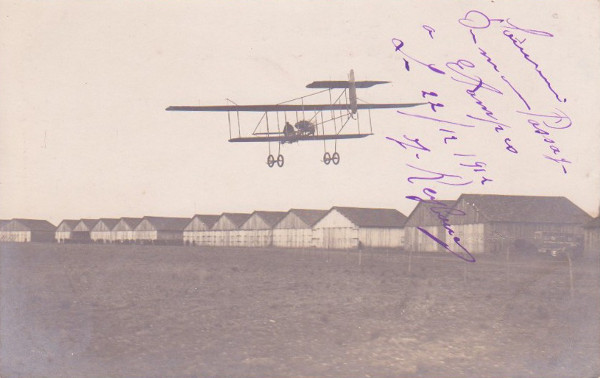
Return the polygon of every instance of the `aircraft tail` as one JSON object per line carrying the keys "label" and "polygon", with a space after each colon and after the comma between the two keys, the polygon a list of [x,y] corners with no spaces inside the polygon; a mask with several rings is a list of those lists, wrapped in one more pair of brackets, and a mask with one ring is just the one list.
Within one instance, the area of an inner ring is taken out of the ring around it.
{"label": "aircraft tail", "polygon": [[339,89],[349,89],[349,97],[350,107],[353,114],[356,114],[358,108],[357,103],[357,99],[356,88],[369,88],[375,85],[389,83],[389,81],[355,81],[354,71],[350,70],[347,81],[315,81],[305,86],[314,89],[318,88]]}
{"label": "aircraft tail", "polygon": [[351,69],[348,76],[349,88],[349,97],[351,112],[354,114],[358,113],[357,112],[357,104],[356,83],[353,69]]}

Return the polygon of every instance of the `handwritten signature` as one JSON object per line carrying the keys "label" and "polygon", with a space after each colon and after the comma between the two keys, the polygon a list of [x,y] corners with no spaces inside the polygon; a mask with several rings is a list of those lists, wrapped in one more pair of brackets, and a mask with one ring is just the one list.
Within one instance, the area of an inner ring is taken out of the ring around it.
{"label": "handwritten signature", "polygon": [[[428,114],[397,111],[400,116],[423,120],[435,125],[444,145],[450,146],[453,150],[445,155],[445,160],[453,163],[457,172],[441,172],[437,169],[426,166],[421,158],[423,154],[437,154],[426,140],[405,134],[401,137],[385,137],[415,156],[417,162],[405,163],[409,170],[406,179],[410,184],[427,186],[419,188],[426,198],[406,195],[407,199],[434,204],[430,209],[437,216],[455,246],[450,245],[422,228],[417,228],[449,252],[465,261],[475,262],[475,258],[463,245],[449,221],[449,215],[459,216],[465,214],[436,200],[436,186],[460,186],[483,185],[495,181],[487,170],[490,164],[461,143],[462,136],[474,129],[491,130],[493,145],[514,157],[519,154],[520,146],[514,130],[529,128],[548,151],[541,156],[553,166],[559,167],[564,175],[568,173],[567,167],[572,163],[559,141],[561,132],[572,127],[573,123],[570,117],[558,107],[568,101],[559,92],[547,74],[525,46],[536,38],[554,38],[553,34],[546,31],[520,27],[509,18],[493,18],[478,10],[470,10],[458,20],[458,25],[469,30],[465,40],[474,47],[473,56],[436,62],[416,56],[401,38],[392,38],[393,50],[403,58],[405,71],[419,70],[436,77],[445,84],[458,88],[466,96],[464,100],[474,108],[463,113],[465,120],[448,119],[441,115],[448,106],[435,88],[421,89],[421,96],[429,103]],[[500,43],[507,40],[521,58],[524,69],[531,69],[557,104],[552,110],[536,110],[527,94],[517,89],[518,85],[508,72],[503,71],[502,63],[494,58],[494,51],[484,44],[482,36],[494,38]],[[504,98],[507,93],[513,95],[520,107],[507,110],[507,106],[498,104],[498,100]],[[440,32],[430,25],[422,25],[433,44]]]}
{"label": "handwritten signature", "polygon": [[460,237],[454,236],[455,232],[450,223],[449,216],[463,216],[467,214],[461,210],[453,208],[444,203],[437,201],[435,195],[437,193],[434,189],[426,187],[422,191],[427,199],[424,199],[418,196],[408,196],[405,198],[419,202],[423,202],[429,205],[429,210],[436,215],[441,222],[448,235],[452,237],[453,241],[460,250],[456,251],[452,248],[444,241],[440,239],[422,227],[417,227],[417,229],[433,240],[453,255],[467,262],[471,262],[472,263],[476,261],[475,257],[463,246]]}

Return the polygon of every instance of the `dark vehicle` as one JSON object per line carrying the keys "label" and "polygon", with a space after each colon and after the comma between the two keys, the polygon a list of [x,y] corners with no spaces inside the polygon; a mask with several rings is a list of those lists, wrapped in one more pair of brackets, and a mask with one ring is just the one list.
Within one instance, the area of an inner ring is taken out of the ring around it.
{"label": "dark vehicle", "polygon": [[568,233],[564,233],[543,231],[537,231],[534,235],[534,242],[537,248],[538,252],[548,254],[553,257],[568,253],[573,257],[577,256],[578,254],[582,252],[583,242],[583,237],[580,235],[576,235]]}

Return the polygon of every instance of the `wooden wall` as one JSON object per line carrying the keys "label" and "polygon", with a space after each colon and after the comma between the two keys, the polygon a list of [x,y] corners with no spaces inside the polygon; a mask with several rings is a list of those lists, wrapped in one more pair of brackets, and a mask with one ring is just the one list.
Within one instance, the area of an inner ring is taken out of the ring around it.
{"label": "wooden wall", "polygon": [[358,239],[365,247],[372,248],[399,248],[404,246],[404,228],[372,228],[359,228]]}
{"label": "wooden wall", "polygon": [[0,241],[7,242],[53,242],[55,239],[55,231],[16,231],[4,230],[0,232]]}
{"label": "wooden wall", "polygon": [[[437,242],[421,231],[416,227],[405,227],[404,232],[405,236],[404,241],[404,248],[407,250],[419,252],[442,252],[446,250]],[[446,242],[447,234],[447,230],[442,226],[425,226],[421,227],[443,242]]]}
{"label": "wooden wall", "polygon": [[585,229],[584,238],[584,252],[587,256],[591,256],[596,255],[597,257],[600,253],[600,228],[591,228]]}
{"label": "wooden wall", "polygon": [[314,247],[313,236],[313,232],[312,228],[277,228],[273,230],[273,245],[277,247],[292,248],[309,248]]}

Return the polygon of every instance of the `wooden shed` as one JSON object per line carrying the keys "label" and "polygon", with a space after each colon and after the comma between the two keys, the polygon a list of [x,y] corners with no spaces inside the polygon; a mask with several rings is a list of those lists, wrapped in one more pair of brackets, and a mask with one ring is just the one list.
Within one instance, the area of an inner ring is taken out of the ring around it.
{"label": "wooden shed", "polygon": [[246,247],[265,247],[272,246],[273,242],[273,228],[286,214],[286,212],[266,211],[254,211],[251,215],[240,227],[238,230],[232,230],[231,232],[235,239],[239,240],[239,245]]}
{"label": "wooden shed", "polygon": [[589,215],[565,197],[468,194],[461,194],[453,208],[465,214],[460,216],[456,215],[451,220],[452,226],[464,247],[471,253],[501,253],[521,250],[521,246],[534,245],[538,243],[536,236],[542,233],[557,233],[579,237],[583,241],[584,225],[591,219]]}
{"label": "wooden shed", "polygon": [[114,242],[119,243],[134,243],[134,230],[139,224],[142,220],[142,218],[123,217],[119,219],[119,220],[112,230],[113,238]]}
{"label": "wooden shed", "polygon": [[100,243],[112,243],[115,239],[114,234],[112,231],[113,229],[120,220],[117,218],[101,218],[92,229],[90,232],[90,237],[93,242]]}
{"label": "wooden shed", "polygon": [[443,226],[452,220],[453,208],[456,202],[455,200],[437,200],[433,201],[423,201],[419,202],[406,221],[404,228],[405,237],[404,238],[404,248],[407,250],[423,252],[442,252],[446,250],[437,242],[419,229],[423,229],[440,240],[445,242],[447,235],[447,229]]}
{"label": "wooden shed", "polygon": [[0,241],[9,242],[51,242],[55,240],[55,235],[56,227],[47,221],[45,220],[23,219],[13,219],[0,227]]}
{"label": "wooden shed", "polygon": [[61,222],[56,229],[55,234],[55,240],[59,243],[66,243],[72,241],[72,233],[77,224],[80,220],[72,220],[66,219]]}
{"label": "wooden shed", "polygon": [[241,246],[241,240],[239,239],[239,235],[234,232],[239,229],[242,225],[251,215],[246,213],[222,213],[211,229],[209,240],[215,246]]}
{"label": "wooden shed", "polygon": [[91,242],[91,231],[98,221],[98,219],[81,219],[77,224],[71,233],[71,240],[74,242],[84,243]]}
{"label": "wooden shed", "polygon": [[600,216],[599,216],[589,221],[585,226],[584,235],[585,240],[584,245],[584,253],[588,256],[596,255],[600,255]]}
{"label": "wooden shed", "polygon": [[328,213],[328,210],[298,209],[291,209],[275,226],[273,230],[273,246],[287,248],[309,248],[314,247],[313,238],[313,226]]}
{"label": "wooden shed", "polygon": [[169,244],[174,245],[183,244],[183,232],[185,228],[189,223],[191,219],[189,218],[167,217],[161,217],[147,216],[142,218],[142,220],[134,230],[133,234],[135,243],[146,244]]}
{"label": "wooden shed", "polygon": [[196,214],[185,228],[183,234],[184,244],[189,245],[211,245],[215,244],[211,240],[211,229],[218,219],[220,215],[210,215]]}
{"label": "wooden shed", "polygon": [[333,207],[324,217],[315,224],[313,234],[316,248],[335,249],[346,249],[357,248],[360,242],[365,248],[398,248],[403,246],[404,232],[403,228],[407,217],[397,210],[393,209],[359,208],[347,207]]}

